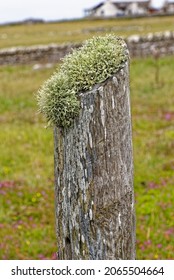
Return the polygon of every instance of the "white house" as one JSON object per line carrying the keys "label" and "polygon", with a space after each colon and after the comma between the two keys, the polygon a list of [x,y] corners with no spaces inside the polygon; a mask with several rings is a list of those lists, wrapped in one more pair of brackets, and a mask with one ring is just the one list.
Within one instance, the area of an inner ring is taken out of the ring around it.
{"label": "white house", "polygon": [[85,11],[85,15],[93,17],[115,17],[115,16],[120,14],[122,15],[123,13],[113,1],[107,0],[107,1],[99,3],[99,4],[89,9],[86,9]]}
{"label": "white house", "polygon": [[[106,1],[102,2],[95,6],[89,9],[85,9],[85,15],[91,17],[112,17],[127,16],[131,16],[146,15],[152,13],[174,13],[174,0],[160,0],[158,3],[153,0],[104,0]],[[157,3],[157,6],[155,6],[155,3]]]}
{"label": "white house", "polygon": [[148,13],[148,11],[149,1],[133,1],[129,3],[128,3],[126,7],[125,14],[126,15],[143,15]]}
{"label": "white house", "polygon": [[174,0],[168,0],[166,4],[167,4],[166,7],[166,12],[169,13],[174,13]]}
{"label": "white house", "polygon": [[131,15],[140,15],[145,14],[148,12],[149,0],[133,0],[135,1],[127,0],[107,0],[104,2],[102,2],[90,9],[85,10],[85,14],[86,16],[95,17],[113,17]]}
{"label": "white house", "polygon": [[166,12],[166,8],[167,6],[168,0],[162,0],[156,1],[158,0],[154,1],[156,0],[153,1],[153,0],[149,3],[149,12],[152,14],[157,14],[164,13]]}

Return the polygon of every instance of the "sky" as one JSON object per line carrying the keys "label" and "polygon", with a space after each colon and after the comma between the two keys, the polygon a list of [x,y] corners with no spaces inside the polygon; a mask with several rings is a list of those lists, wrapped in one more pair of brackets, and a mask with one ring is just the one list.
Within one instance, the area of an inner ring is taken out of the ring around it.
{"label": "sky", "polygon": [[[90,8],[103,1],[104,0],[0,0],[0,23],[5,23],[19,21],[31,18],[34,18],[48,20],[55,20],[68,19],[79,18],[84,16],[84,8]],[[163,0],[152,0],[157,7]]]}

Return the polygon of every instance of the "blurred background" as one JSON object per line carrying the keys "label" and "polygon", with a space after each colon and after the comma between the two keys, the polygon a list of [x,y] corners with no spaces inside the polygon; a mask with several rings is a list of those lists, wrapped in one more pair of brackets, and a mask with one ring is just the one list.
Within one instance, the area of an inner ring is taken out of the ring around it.
{"label": "blurred background", "polygon": [[173,157],[174,141],[174,81],[173,77],[174,67],[174,1],[141,1],[125,1],[69,0],[65,1],[55,0],[44,1],[24,0],[6,1],[0,3],[0,259],[55,259],[57,248],[55,230],[54,203],[54,173],[53,150],[53,132],[51,128],[46,129],[46,120],[39,114],[35,95],[41,85],[59,66],[62,57],[74,48],[78,47],[85,40],[92,37],[112,33],[126,39],[130,53],[130,77],[134,156],[134,180],[136,204],[137,228],[137,259],[174,259],[174,161]]}

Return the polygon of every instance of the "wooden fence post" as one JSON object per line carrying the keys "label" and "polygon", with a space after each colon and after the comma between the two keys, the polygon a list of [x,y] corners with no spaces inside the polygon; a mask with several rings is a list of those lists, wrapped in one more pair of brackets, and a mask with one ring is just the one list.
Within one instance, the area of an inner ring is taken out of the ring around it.
{"label": "wooden fence post", "polygon": [[131,125],[129,77],[129,61],[126,61],[117,73],[102,83],[95,85],[91,91],[87,91],[80,95],[81,110],[79,116],[74,121],[72,126],[62,130],[57,127],[54,130],[54,139],[55,147],[54,151],[55,165],[55,178],[56,226],[58,245],[58,259],[85,259],[100,260],[98,259],[118,260],[135,259],[135,221],[133,177],[132,134],[131,129]]}

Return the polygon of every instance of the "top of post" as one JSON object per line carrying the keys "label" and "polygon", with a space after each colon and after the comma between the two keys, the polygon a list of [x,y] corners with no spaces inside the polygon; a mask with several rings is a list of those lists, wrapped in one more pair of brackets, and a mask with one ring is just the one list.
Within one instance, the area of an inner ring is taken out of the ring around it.
{"label": "top of post", "polygon": [[66,127],[70,126],[74,118],[79,114],[80,104],[78,97],[80,93],[92,89],[93,86],[104,81],[110,77],[123,67],[124,63],[128,60],[128,51],[124,40],[114,35],[109,34],[103,37],[95,37],[84,42],[85,43],[81,47],[65,57],[61,66],[52,76],[48,81],[46,81],[40,89],[37,97],[40,110],[46,117],[49,123],[61,127]]}

